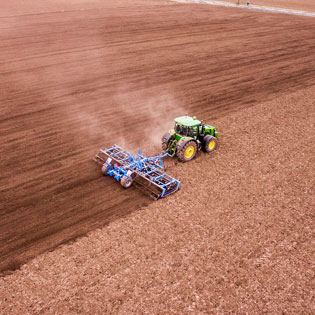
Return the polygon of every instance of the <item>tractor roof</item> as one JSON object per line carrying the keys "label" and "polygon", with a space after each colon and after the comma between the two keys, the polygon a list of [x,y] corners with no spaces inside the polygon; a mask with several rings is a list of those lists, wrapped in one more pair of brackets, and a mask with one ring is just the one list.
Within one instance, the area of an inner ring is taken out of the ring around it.
{"label": "tractor roof", "polygon": [[183,125],[189,127],[199,126],[201,123],[200,121],[195,118],[197,117],[184,116],[180,116],[182,117],[175,118],[175,122]]}

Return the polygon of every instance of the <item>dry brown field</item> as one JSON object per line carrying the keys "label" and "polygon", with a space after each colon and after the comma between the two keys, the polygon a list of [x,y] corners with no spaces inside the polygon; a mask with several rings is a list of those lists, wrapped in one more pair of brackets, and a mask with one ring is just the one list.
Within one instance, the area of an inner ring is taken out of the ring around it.
{"label": "dry brown field", "polygon": [[[265,13],[206,5],[181,4],[167,1],[59,1],[31,5],[21,1],[4,2],[0,17],[0,155],[0,272],[0,314],[81,313],[216,313],[229,312],[314,313],[314,216],[314,170],[315,18]],[[134,188],[125,191],[112,178],[104,178],[92,159],[99,149],[117,143],[134,153],[140,147],[147,155],[160,152],[160,137],[172,124],[173,117],[187,113],[216,125],[221,134],[219,149],[210,156],[200,153],[194,161],[184,164],[166,160],[168,172],[183,181],[179,193],[154,202]],[[300,10],[315,10],[311,1],[301,1]],[[266,1],[260,5],[284,6],[282,1]],[[297,9],[298,1],[287,1],[287,7]]]}

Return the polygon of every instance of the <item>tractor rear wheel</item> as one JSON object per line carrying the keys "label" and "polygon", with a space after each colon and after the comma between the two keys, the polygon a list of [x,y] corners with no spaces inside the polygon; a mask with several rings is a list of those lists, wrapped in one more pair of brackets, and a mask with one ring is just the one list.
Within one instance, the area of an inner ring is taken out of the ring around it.
{"label": "tractor rear wheel", "polygon": [[171,140],[175,140],[173,139],[175,138],[168,133],[165,133],[163,137],[162,138],[162,150],[166,152],[168,149],[169,144]]}
{"label": "tractor rear wheel", "polygon": [[182,149],[177,151],[177,154],[179,161],[183,162],[187,162],[193,159],[195,156],[197,152],[197,145],[195,141],[188,141],[183,147]]}
{"label": "tractor rear wheel", "polygon": [[121,186],[127,189],[128,188],[132,185],[132,181],[133,182],[131,177],[123,176],[120,180],[120,182]]}
{"label": "tractor rear wheel", "polygon": [[213,137],[215,136],[208,135],[206,137],[205,135],[203,142],[202,147],[203,145],[203,150],[206,152],[210,152],[214,151],[217,145],[217,138]]}
{"label": "tractor rear wheel", "polygon": [[103,174],[104,175],[108,175],[107,170],[108,172],[109,166],[110,165],[108,165],[105,163],[104,163],[101,170]]}

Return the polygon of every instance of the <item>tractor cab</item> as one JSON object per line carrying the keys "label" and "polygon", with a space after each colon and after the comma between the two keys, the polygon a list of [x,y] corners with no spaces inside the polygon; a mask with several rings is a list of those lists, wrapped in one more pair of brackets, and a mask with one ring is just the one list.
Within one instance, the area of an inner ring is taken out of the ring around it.
{"label": "tractor cab", "polygon": [[198,138],[200,131],[200,127],[201,123],[200,121],[195,118],[197,117],[181,116],[183,117],[176,118],[175,121],[175,125],[174,130],[177,135],[185,137],[190,137],[196,139]]}

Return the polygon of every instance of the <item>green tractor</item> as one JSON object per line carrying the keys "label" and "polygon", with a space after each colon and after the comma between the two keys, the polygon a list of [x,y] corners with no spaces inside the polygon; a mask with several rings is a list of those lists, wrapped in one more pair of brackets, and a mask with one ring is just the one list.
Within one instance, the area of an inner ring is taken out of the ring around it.
{"label": "green tractor", "polygon": [[213,126],[205,124],[198,120],[194,117],[187,116],[183,116],[175,119],[175,125],[173,129],[164,134],[162,138],[162,147],[163,151],[168,152],[172,156],[177,155],[178,159],[182,162],[188,162],[194,158],[198,150],[202,149],[206,152],[211,152],[216,149],[217,143],[217,139],[219,134]]}

